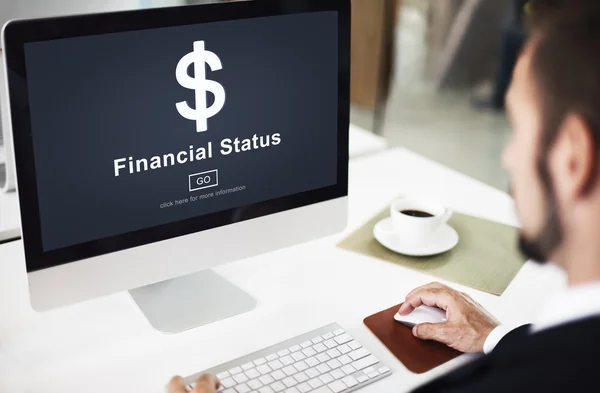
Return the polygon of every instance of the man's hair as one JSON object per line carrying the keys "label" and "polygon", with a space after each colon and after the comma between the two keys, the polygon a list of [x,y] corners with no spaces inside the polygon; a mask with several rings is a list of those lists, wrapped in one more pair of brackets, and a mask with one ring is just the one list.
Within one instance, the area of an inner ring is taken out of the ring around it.
{"label": "man's hair", "polygon": [[590,130],[598,151],[600,152],[600,0],[531,0],[527,8],[533,51],[531,62],[531,73],[535,81],[542,107],[543,124],[542,155],[546,154],[554,142],[561,126],[569,114],[577,114],[583,119]]}

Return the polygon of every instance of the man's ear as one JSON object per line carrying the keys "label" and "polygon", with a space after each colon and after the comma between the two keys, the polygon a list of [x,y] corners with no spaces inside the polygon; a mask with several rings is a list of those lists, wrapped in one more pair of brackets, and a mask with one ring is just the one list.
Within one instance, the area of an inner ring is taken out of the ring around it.
{"label": "man's ear", "polygon": [[588,125],[580,115],[572,114],[567,117],[563,123],[556,143],[552,152],[553,170],[555,174],[554,180],[557,193],[563,198],[570,200],[575,200],[585,195],[590,189],[594,182],[597,156],[594,140]]}

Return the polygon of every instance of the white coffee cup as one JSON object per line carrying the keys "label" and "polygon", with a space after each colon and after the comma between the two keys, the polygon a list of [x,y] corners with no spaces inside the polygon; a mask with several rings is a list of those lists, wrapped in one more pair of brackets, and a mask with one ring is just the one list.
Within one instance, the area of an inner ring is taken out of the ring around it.
{"label": "white coffee cup", "polygon": [[[399,237],[400,241],[404,244],[416,247],[422,247],[427,246],[434,235],[452,216],[453,212],[435,200],[412,196],[399,198],[390,205],[390,212],[393,228],[392,233]],[[426,213],[428,217],[416,217],[405,213],[407,212],[419,212]]]}

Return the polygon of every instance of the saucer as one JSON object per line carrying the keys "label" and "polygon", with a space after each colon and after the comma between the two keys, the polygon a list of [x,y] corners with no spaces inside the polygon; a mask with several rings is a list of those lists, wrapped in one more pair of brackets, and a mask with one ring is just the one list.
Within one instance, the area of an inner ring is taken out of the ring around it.
{"label": "saucer", "polygon": [[390,216],[378,222],[373,229],[373,233],[376,240],[385,247],[397,253],[409,256],[421,257],[437,255],[448,251],[454,248],[459,243],[459,235],[450,225],[444,224],[436,233],[427,246],[417,246],[402,244],[401,240],[397,235],[390,233],[392,230],[392,222]]}

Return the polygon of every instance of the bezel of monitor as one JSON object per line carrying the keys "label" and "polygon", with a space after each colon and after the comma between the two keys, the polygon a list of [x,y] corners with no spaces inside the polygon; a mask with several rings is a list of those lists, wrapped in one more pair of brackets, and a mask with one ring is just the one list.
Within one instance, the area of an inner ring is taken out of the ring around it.
{"label": "bezel of monitor", "polygon": [[[348,192],[348,139],[350,100],[350,25],[351,13],[350,0],[260,0],[152,9],[50,18],[11,21],[5,25],[3,33],[6,73],[14,143],[14,149],[26,266],[29,273],[69,263],[178,237],[347,196]],[[331,186],[197,217],[49,251],[43,251],[29,104],[24,47],[28,43],[75,37],[196,24],[323,11],[336,11],[338,15],[338,140],[337,183]]]}

